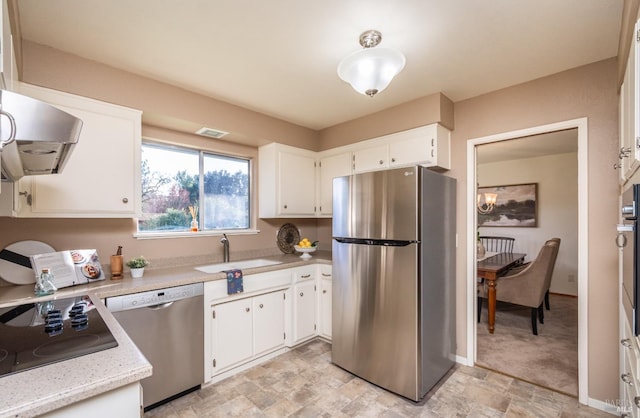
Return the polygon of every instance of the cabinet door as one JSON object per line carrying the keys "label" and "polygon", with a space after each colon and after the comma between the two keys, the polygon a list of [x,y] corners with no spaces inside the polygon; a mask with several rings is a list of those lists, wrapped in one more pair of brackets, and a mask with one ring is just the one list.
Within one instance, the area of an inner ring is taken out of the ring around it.
{"label": "cabinet door", "polygon": [[284,292],[280,291],[257,296],[253,298],[253,322],[254,338],[253,355],[256,356],[263,354],[283,346],[285,337],[284,332]]}
{"label": "cabinet door", "polygon": [[354,173],[379,170],[389,168],[388,155],[388,144],[383,144],[385,145],[370,146],[353,152],[353,169]]}
{"label": "cabinet door", "polygon": [[315,335],[316,331],[315,321],[316,309],[315,280],[298,283],[294,287],[294,342],[297,343]]}
{"label": "cabinet door", "polygon": [[213,348],[213,359],[214,363],[213,374],[223,371],[229,367],[239,363],[252,357],[252,300],[248,298],[220,304],[212,306],[213,328],[211,345]]}
{"label": "cabinet door", "polygon": [[331,279],[320,279],[320,314],[319,321],[320,325],[319,334],[324,337],[330,339],[332,338],[332,284]]}
{"label": "cabinet door", "polygon": [[351,173],[351,153],[343,153],[341,154],[325,157],[320,160],[319,204],[320,205],[319,210],[321,216],[332,216],[333,178],[348,175]]}
{"label": "cabinet door", "polygon": [[140,193],[140,112],[106,103],[53,91],[23,85],[20,89],[21,93],[44,100],[81,119],[83,124],[79,140],[62,172],[55,175],[30,177],[30,192],[32,196],[32,206],[23,205],[24,212],[20,216],[53,217],[135,217],[139,211]]}
{"label": "cabinet door", "polygon": [[390,167],[413,165],[418,163],[428,165],[435,162],[435,138],[420,137],[418,138],[412,138],[396,142],[390,143]]}
{"label": "cabinet door", "polygon": [[290,216],[314,216],[316,207],[315,202],[315,159],[309,156],[295,154],[283,151],[279,153],[278,176],[279,180],[278,193],[279,214]]}

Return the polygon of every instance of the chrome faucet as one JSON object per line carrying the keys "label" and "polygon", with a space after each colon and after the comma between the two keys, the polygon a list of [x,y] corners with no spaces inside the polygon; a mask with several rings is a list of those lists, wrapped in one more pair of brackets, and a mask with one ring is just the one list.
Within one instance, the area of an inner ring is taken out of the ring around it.
{"label": "chrome faucet", "polygon": [[229,248],[229,240],[226,235],[227,234],[223,234],[223,236],[220,240],[220,241],[223,245],[223,262],[225,262],[225,263],[230,261]]}

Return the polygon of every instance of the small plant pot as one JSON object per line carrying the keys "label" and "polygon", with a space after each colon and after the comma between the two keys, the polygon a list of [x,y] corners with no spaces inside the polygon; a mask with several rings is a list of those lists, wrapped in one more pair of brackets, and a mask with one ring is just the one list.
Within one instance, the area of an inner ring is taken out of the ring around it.
{"label": "small plant pot", "polygon": [[144,267],[140,268],[132,268],[130,269],[132,278],[139,278],[143,277],[144,271]]}

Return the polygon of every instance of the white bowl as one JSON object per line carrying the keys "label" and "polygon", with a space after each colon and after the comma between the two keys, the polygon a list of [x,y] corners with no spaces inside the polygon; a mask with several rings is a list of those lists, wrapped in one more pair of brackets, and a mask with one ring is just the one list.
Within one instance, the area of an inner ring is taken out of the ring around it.
{"label": "white bowl", "polygon": [[308,259],[312,257],[309,253],[315,252],[317,249],[317,247],[301,247],[297,245],[294,246],[294,247],[296,251],[302,253],[301,257],[299,258]]}

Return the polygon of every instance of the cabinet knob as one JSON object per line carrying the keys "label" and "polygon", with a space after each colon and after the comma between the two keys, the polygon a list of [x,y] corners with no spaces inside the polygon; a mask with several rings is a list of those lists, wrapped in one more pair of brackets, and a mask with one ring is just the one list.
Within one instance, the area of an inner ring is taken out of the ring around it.
{"label": "cabinet knob", "polygon": [[382,165],[384,163],[383,160],[379,160],[379,164]]}
{"label": "cabinet knob", "polygon": [[431,157],[435,157],[435,153],[433,149],[431,151]]}
{"label": "cabinet knob", "polygon": [[325,277],[331,277],[332,275],[333,274],[322,273],[322,276]]}
{"label": "cabinet knob", "polygon": [[326,294],[328,292],[325,290],[323,290],[323,294]]}
{"label": "cabinet knob", "polygon": [[284,209],[288,209],[286,208],[288,207],[285,203],[284,208]]}
{"label": "cabinet knob", "polygon": [[392,163],[395,163],[396,161],[395,157],[394,159],[393,157],[391,160]]}
{"label": "cabinet knob", "polygon": [[123,199],[122,197],[122,202],[126,204],[127,202],[128,204],[128,198],[124,197]]}
{"label": "cabinet knob", "polygon": [[631,348],[631,344],[629,339],[627,338],[628,339],[623,339],[620,341],[621,345],[625,347],[626,348]]}
{"label": "cabinet knob", "polygon": [[246,313],[247,312],[250,312],[250,308],[246,307],[248,308],[245,308]]}
{"label": "cabinet knob", "polygon": [[259,307],[262,308],[265,306],[262,304],[260,304]]}
{"label": "cabinet knob", "polygon": [[301,275],[301,278],[307,278],[311,277],[311,274],[306,274],[308,275]]}
{"label": "cabinet knob", "polygon": [[301,298],[303,296],[303,292],[300,292],[299,296],[300,294]]}
{"label": "cabinet knob", "polygon": [[633,386],[633,382],[631,377],[629,373],[623,373],[625,374],[621,374],[621,380],[625,383],[631,386]]}

